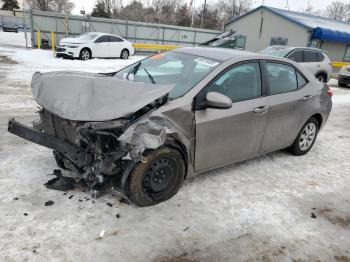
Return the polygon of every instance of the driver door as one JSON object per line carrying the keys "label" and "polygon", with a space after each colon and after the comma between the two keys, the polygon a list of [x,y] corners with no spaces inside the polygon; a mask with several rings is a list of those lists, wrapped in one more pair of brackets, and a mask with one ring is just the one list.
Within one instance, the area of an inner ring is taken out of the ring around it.
{"label": "driver door", "polygon": [[267,121],[266,113],[268,108],[266,97],[262,97],[265,86],[261,76],[260,65],[258,61],[253,61],[232,66],[226,70],[211,83],[200,96],[204,98],[207,92],[217,92],[228,96],[233,101],[231,109],[220,109],[208,108],[195,111],[196,126],[195,159],[195,167],[196,171],[202,171],[216,167],[223,166],[227,164],[244,160],[255,156],[259,154],[260,149]]}

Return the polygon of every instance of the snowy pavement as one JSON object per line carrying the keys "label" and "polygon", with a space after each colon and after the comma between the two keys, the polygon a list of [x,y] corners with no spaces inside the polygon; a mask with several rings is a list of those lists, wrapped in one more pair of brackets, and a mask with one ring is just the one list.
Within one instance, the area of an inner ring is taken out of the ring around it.
{"label": "snowy pavement", "polygon": [[[29,86],[31,74],[35,72],[67,69],[97,72],[107,72],[137,60],[138,57],[125,61],[117,59],[109,60],[97,59],[85,62],[55,59],[49,51],[19,49],[0,47],[0,261],[242,261],[350,261],[350,89],[338,88],[335,81],[331,82],[334,92],[332,113],[325,127],[320,133],[313,149],[306,156],[296,157],[281,151],[204,174],[185,182],[177,195],[168,201],[152,207],[140,208],[119,202],[117,197],[109,193],[93,201],[89,193],[79,189],[65,193],[45,188],[43,184],[51,178],[48,174],[56,167],[51,151],[10,134],[6,131],[8,118],[15,116],[18,120],[28,124],[35,116],[35,104],[31,97]],[[101,230],[105,230],[104,239],[98,239]],[[52,206],[44,206],[48,200],[55,201]]]}

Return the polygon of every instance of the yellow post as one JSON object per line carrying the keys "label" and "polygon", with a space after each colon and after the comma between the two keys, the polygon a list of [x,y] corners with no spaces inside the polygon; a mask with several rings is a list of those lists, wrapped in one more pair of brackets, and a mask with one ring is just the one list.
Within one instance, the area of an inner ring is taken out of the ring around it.
{"label": "yellow post", "polygon": [[37,32],[38,47],[40,50],[41,46],[41,34],[39,29]]}
{"label": "yellow post", "polygon": [[54,52],[55,48],[55,36],[53,31],[51,31],[51,41],[52,49]]}

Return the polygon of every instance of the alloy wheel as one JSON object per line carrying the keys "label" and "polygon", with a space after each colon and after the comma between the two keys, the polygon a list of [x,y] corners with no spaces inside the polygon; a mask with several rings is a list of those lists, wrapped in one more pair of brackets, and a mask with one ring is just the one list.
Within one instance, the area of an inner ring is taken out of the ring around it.
{"label": "alloy wheel", "polygon": [[316,137],[317,128],[315,124],[311,122],[308,124],[307,124],[303,130],[299,140],[299,146],[302,151],[305,151],[309,149],[313,143]]}
{"label": "alloy wheel", "polygon": [[90,58],[90,52],[87,50],[83,50],[81,56],[82,59],[85,60],[89,60]]}

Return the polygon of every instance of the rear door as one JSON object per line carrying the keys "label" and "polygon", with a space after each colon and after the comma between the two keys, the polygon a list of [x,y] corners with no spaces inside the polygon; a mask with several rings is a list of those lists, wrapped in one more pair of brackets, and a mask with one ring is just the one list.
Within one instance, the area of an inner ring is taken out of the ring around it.
{"label": "rear door", "polygon": [[306,84],[306,80],[300,74],[293,66],[287,63],[276,61],[266,61],[265,67],[266,69],[268,94],[267,98],[269,107],[267,115],[267,124],[261,148],[261,154],[267,153],[287,147],[291,145],[299,131],[300,126],[303,119],[303,103],[305,103],[308,98],[305,94],[304,90],[300,89],[302,87]]}
{"label": "rear door", "polygon": [[204,98],[208,92],[218,92],[231,98],[232,102],[232,108],[226,109],[220,109],[208,108],[195,111],[196,124],[195,169],[201,171],[250,158],[258,154],[262,140],[266,123],[266,97],[263,96],[265,88],[261,73],[259,60],[235,65],[227,69],[209,84],[198,96]]}
{"label": "rear door", "polygon": [[319,71],[320,67],[320,65],[318,61],[317,53],[316,51],[308,50],[303,50],[303,60],[301,64],[306,68],[314,75]]}
{"label": "rear door", "polygon": [[110,40],[108,35],[103,35],[96,39],[92,47],[92,52],[93,57],[107,57],[109,56],[108,53],[110,49]]}
{"label": "rear door", "polygon": [[111,54],[108,55],[111,57],[120,57],[123,46],[124,40],[120,38],[119,37],[110,35],[109,37],[110,41],[110,49],[107,51]]}

